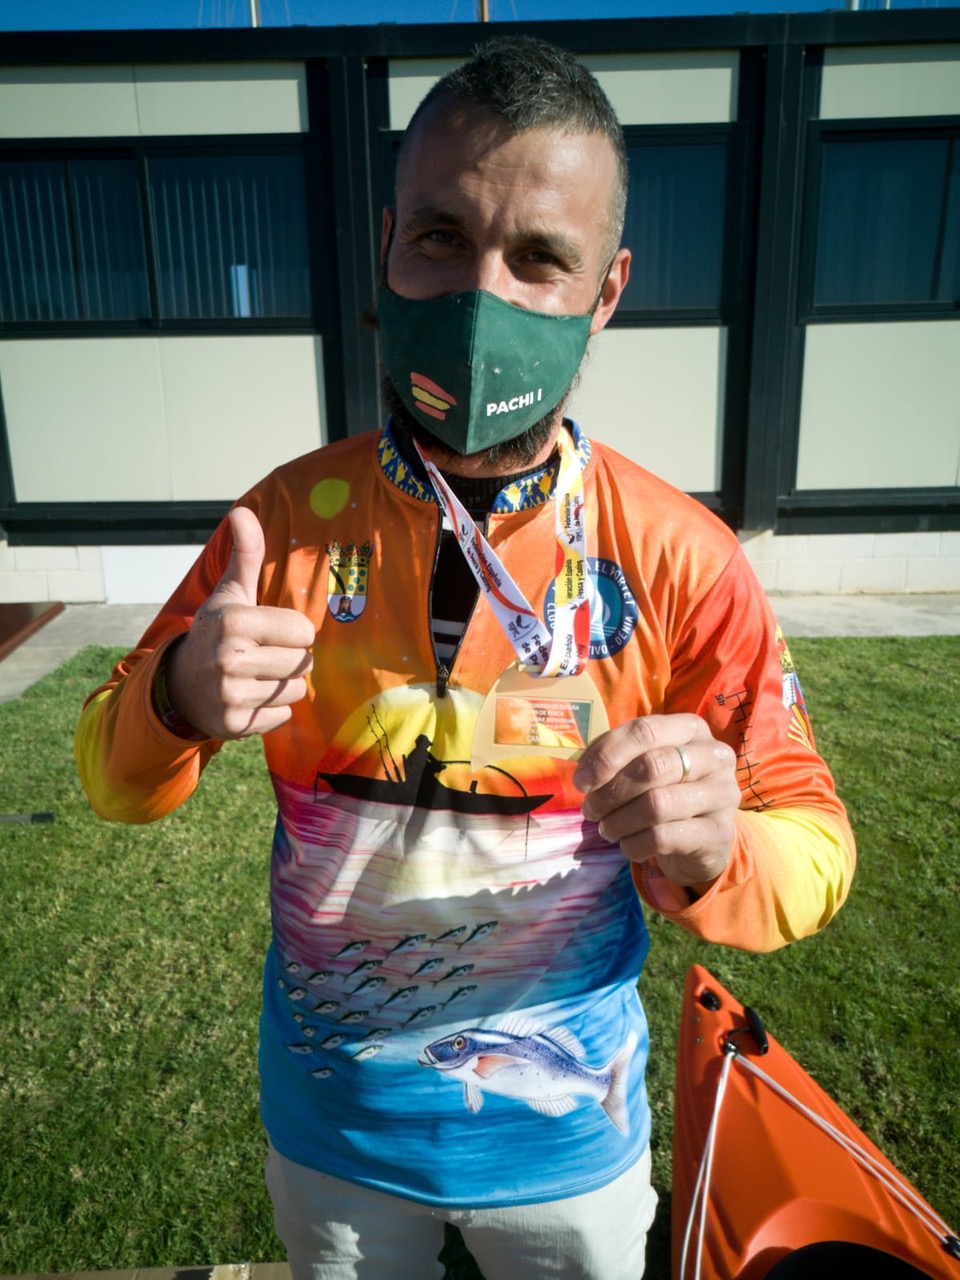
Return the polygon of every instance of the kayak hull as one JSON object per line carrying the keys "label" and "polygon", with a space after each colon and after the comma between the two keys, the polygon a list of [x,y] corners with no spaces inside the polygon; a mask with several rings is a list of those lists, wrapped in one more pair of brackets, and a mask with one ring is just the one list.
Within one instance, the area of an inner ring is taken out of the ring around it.
{"label": "kayak hull", "polygon": [[[869,1276],[876,1280],[925,1276],[933,1280],[960,1280],[960,1260],[949,1251],[957,1246],[940,1217],[813,1079],[703,967],[694,965],[687,973],[678,1044],[673,1155],[672,1250],[674,1280],[693,1280],[698,1252],[701,1280],[790,1280],[797,1276]],[[727,1075],[714,1142],[702,1247],[699,1238],[699,1205],[694,1205],[696,1185],[722,1073]],[[864,1168],[843,1146],[749,1069],[751,1063],[876,1163],[877,1174]],[[684,1275],[680,1263],[692,1207],[696,1208],[691,1227]],[[725,1053],[726,1043],[736,1044],[736,1053]]]}

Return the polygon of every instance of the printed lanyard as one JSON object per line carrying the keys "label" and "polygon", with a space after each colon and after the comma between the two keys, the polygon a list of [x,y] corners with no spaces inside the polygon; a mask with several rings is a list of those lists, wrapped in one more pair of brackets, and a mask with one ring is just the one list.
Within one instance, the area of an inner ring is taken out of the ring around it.
{"label": "printed lanyard", "polygon": [[481,590],[512,645],[521,665],[532,675],[550,677],[580,674],[585,665],[589,649],[590,605],[587,594],[586,539],[582,465],[565,432],[560,433],[560,464],[555,496],[557,570],[554,582],[554,623],[552,636],[545,622],[540,619],[475,522],[435,466],[416,446],[443,510],[454,529],[459,546]]}

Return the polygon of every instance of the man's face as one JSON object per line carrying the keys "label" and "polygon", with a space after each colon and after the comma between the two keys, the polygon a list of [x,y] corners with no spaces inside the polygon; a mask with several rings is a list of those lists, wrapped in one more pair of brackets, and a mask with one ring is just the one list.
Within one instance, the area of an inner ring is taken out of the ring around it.
{"label": "man's face", "polygon": [[602,279],[612,256],[610,215],[617,168],[612,148],[603,135],[568,134],[552,128],[515,133],[488,110],[447,97],[432,104],[406,141],[397,176],[396,210],[385,210],[382,249],[387,282],[400,295],[420,299],[482,288],[520,307],[558,314],[587,314],[604,286],[590,332],[598,332],[608,320],[625,281],[626,250],[619,250],[606,285]]}
{"label": "man's face", "polygon": [[[553,128],[514,133],[492,112],[448,97],[432,103],[406,140],[397,173],[396,209],[384,211],[381,251],[385,280],[397,294],[414,299],[426,299],[482,288],[521,308],[557,314],[588,314],[594,306],[591,334],[605,327],[627,280],[630,252],[615,249],[611,215],[617,172],[613,148],[603,135],[568,134]],[[538,462],[552,450],[563,405],[522,437],[495,448],[496,457],[486,458],[492,474]],[[456,465],[456,455],[444,448],[437,462]],[[406,415],[402,415],[421,440],[430,440]]]}

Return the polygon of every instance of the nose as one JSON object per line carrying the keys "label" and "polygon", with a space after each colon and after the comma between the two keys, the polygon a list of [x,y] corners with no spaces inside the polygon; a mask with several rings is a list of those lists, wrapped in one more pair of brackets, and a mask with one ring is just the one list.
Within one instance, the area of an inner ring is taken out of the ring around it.
{"label": "nose", "polygon": [[522,306],[519,284],[515,274],[501,252],[492,249],[485,251],[478,250],[473,257],[466,274],[470,280],[463,288],[482,290],[495,295],[505,301]]}

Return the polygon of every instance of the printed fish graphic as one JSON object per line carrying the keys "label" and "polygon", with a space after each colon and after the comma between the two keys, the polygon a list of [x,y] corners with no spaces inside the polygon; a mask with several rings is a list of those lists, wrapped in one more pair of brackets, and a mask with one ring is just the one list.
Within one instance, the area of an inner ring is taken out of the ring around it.
{"label": "printed fish graphic", "polygon": [[340,1017],[337,1021],[342,1024],[353,1024],[361,1022],[368,1016],[368,1010],[356,1010],[354,1011],[349,1011]]}
{"label": "printed fish graphic", "polygon": [[519,1016],[506,1019],[494,1031],[469,1027],[426,1046],[417,1062],[464,1084],[464,1104],[473,1114],[481,1110],[484,1090],[523,1102],[544,1115],[561,1116],[577,1108],[576,1097],[585,1095],[599,1103],[620,1134],[628,1134],[627,1074],[638,1040],[632,1031],[625,1044],[602,1069],[585,1065],[583,1046],[566,1028],[549,1028]]}
{"label": "printed fish graphic", "polygon": [[412,950],[421,945],[426,938],[426,934],[421,933],[406,937],[393,947],[387,954],[390,955],[408,950]]}
{"label": "printed fish graphic", "polygon": [[327,1015],[335,1011],[339,1006],[340,1002],[333,1000],[328,1000],[319,1003],[315,1008],[314,1012],[321,1015]]}
{"label": "printed fish graphic", "polygon": [[314,1050],[314,1046],[307,1043],[288,1043],[285,1046],[290,1053],[297,1054],[311,1054]]}
{"label": "printed fish graphic", "polygon": [[335,960],[358,954],[370,945],[370,940],[361,940],[352,942],[346,945],[331,958]]}
{"label": "printed fish graphic", "polygon": [[462,942],[458,943],[458,949],[468,945],[473,942],[478,941],[487,936],[498,927],[498,921],[495,920],[486,922],[476,927],[470,935]]}
{"label": "printed fish graphic", "polygon": [[362,1037],[362,1041],[381,1040],[391,1034],[391,1028],[376,1028],[369,1032],[366,1036]]}
{"label": "printed fish graphic", "polygon": [[311,1071],[310,1075],[317,1079],[325,1079],[329,1078],[335,1073],[333,1068],[328,1066],[324,1066]]}
{"label": "printed fish graphic", "polygon": [[461,937],[466,932],[467,926],[463,925],[452,929],[432,940],[433,943],[452,942]]}
{"label": "printed fish graphic", "polygon": [[302,967],[300,962],[296,960],[291,960],[285,965],[285,969],[288,973],[295,974],[299,973]]}
{"label": "printed fish graphic", "polygon": [[332,975],[332,971],[317,971],[310,975],[306,980],[308,986],[317,987],[324,985]]}
{"label": "printed fish graphic", "polygon": [[424,961],[415,971],[412,976],[424,976],[434,971],[444,963],[443,957],[434,957]]}
{"label": "printed fish graphic", "polygon": [[418,991],[418,985],[413,985],[398,989],[379,1007],[382,1009],[393,1003],[406,1000]]}
{"label": "printed fish graphic", "polygon": [[465,975],[471,972],[476,966],[472,963],[461,965],[451,969],[439,979],[433,981],[433,985],[435,986],[452,978],[457,978]]}
{"label": "printed fish graphic", "polygon": [[474,992],[477,988],[476,984],[472,984],[457,989],[444,1003],[442,1007],[445,1009],[448,1005],[466,998]]}
{"label": "printed fish graphic", "polygon": [[372,959],[360,963],[353,968],[346,976],[347,979],[359,973],[365,973],[380,967],[383,963],[383,959]]}
{"label": "printed fish graphic", "polygon": [[372,1043],[362,1048],[356,1053],[352,1055],[354,1061],[363,1061],[372,1058],[381,1051],[384,1046],[382,1043]]}
{"label": "printed fish graphic", "polygon": [[334,1049],[340,1046],[349,1038],[346,1034],[334,1033],[329,1036],[321,1042],[321,1047],[328,1050]]}
{"label": "printed fish graphic", "polygon": [[416,1022],[425,1020],[431,1016],[436,1011],[437,1005],[432,1005],[417,1009],[413,1014],[404,1021],[403,1025],[406,1026]]}
{"label": "printed fish graphic", "polygon": [[383,985],[388,980],[383,976],[376,976],[367,979],[354,988],[350,994],[354,995],[364,991],[372,991]]}
{"label": "printed fish graphic", "polygon": [[303,999],[307,994],[306,988],[302,987],[296,987],[288,990],[287,993],[288,998],[292,1001],[298,1001]]}

